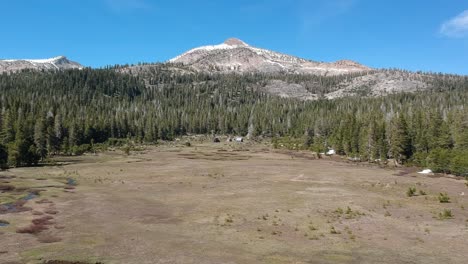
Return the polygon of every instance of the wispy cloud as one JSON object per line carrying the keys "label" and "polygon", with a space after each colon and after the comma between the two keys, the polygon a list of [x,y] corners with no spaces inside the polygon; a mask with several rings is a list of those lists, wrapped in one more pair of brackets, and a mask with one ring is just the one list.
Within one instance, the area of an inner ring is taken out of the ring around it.
{"label": "wispy cloud", "polygon": [[138,10],[143,10],[147,11],[152,9],[152,7],[147,1],[143,0],[104,0],[104,1],[106,5],[110,10],[114,12],[119,13]]}
{"label": "wispy cloud", "polygon": [[[350,11],[356,4],[359,0],[329,0],[327,1],[306,1],[299,12],[302,20],[303,26],[303,31],[308,31],[313,28],[321,25],[327,22],[327,20],[333,19]],[[313,10],[312,12],[309,10]]]}
{"label": "wispy cloud", "polygon": [[462,13],[455,17],[443,23],[440,29],[440,33],[446,36],[451,37],[464,37],[468,36],[468,10],[466,10],[462,12]]}

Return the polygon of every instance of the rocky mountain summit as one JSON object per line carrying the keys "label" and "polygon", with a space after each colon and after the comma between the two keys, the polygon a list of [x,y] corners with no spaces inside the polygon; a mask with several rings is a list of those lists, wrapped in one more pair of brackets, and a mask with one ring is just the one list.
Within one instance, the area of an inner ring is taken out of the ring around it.
{"label": "rocky mountain summit", "polygon": [[204,46],[192,49],[168,61],[174,63],[181,63],[199,71],[220,72],[235,72],[282,73],[311,74],[328,76],[370,71],[373,69],[352,61],[345,60],[329,63],[313,61],[301,58],[251,46],[241,40],[234,38],[230,38],[220,45]]}
{"label": "rocky mountain summit", "polygon": [[0,60],[0,73],[5,72],[15,72],[20,71],[25,69],[40,70],[54,70],[77,69],[82,69],[83,67],[82,65],[76,62],[72,61],[68,59],[64,56],[59,56],[54,58],[46,59],[16,59]]}

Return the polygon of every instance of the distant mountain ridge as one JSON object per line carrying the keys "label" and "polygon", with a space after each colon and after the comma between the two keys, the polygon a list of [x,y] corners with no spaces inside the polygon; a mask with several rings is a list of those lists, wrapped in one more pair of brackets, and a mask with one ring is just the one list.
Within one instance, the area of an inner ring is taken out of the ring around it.
{"label": "distant mountain ridge", "polygon": [[20,71],[25,69],[40,70],[54,70],[77,69],[81,69],[84,67],[77,62],[72,61],[64,56],[59,56],[54,58],[44,59],[8,59],[0,60],[0,73],[5,72],[15,72]]}
{"label": "distant mountain ridge", "polygon": [[191,67],[195,70],[213,72],[237,72],[282,73],[312,74],[317,75],[336,75],[370,71],[373,70],[371,68],[349,60],[343,60],[331,63],[317,62],[265,49],[254,47],[249,45],[243,41],[235,38],[230,38],[223,43],[218,45],[204,46],[192,49],[170,60],[171,63],[181,63]]}
{"label": "distant mountain ridge", "polygon": [[[164,63],[115,66],[114,70],[120,73],[133,75],[143,79],[147,87],[160,89],[168,85],[159,82],[166,71],[173,75],[185,76],[202,74],[208,76],[216,75],[243,74],[255,76],[259,81],[249,84],[250,88],[284,98],[294,98],[304,100],[333,99],[353,96],[366,97],[377,97],[401,93],[411,93],[427,91],[450,89],[464,83],[468,76],[444,75],[429,73],[415,72],[393,69],[374,69],[350,60],[341,60],[334,62],[318,62],[251,46],[241,40],[234,38],[230,38],[221,44],[194,48]],[[82,65],[63,56],[53,58],[36,60],[27,59],[13,60],[0,60],[0,72],[16,72],[24,69],[43,70],[83,69]],[[199,85],[195,81],[193,85]]]}

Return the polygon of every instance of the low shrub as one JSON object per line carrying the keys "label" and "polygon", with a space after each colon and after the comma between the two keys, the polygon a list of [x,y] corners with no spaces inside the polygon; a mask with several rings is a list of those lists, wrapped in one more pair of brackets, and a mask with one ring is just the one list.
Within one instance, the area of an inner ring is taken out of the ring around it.
{"label": "low shrub", "polygon": [[443,220],[446,219],[450,219],[454,217],[452,211],[449,209],[444,209],[443,211],[439,213],[439,219]]}
{"label": "low shrub", "polygon": [[438,199],[440,203],[450,203],[450,197],[446,194],[448,193],[440,193]]}
{"label": "low shrub", "polygon": [[408,197],[412,197],[416,195],[416,188],[414,187],[409,187],[406,193]]}

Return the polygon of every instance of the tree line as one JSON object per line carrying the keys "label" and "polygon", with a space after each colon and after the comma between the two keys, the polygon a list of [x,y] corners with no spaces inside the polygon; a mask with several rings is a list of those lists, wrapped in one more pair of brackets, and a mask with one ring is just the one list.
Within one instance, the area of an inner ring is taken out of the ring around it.
{"label": "tree line", "polygon": [[429,166],[437,171],[463,175],[468,173],[468,78],[460,76],[424,73],[420,76],[434,88],[427,91],[408,94],[404,93],[375,98],[357,96],[331,100],[303,101],[273,96],[257,88],[274,79],[279,79],[289,82],[314,84],[309,87],[318,93],[333,91],[339,82],[360,76],[359,74],[327,77],[281,74],[212,74],[178,71],[170,64],[157,64],[122,72],[124,68],[116,66],[103,69],[92,69],[43,72],[25,71],[18,73],[0,75],[0,167],[34,165],[52,155],[74,155],[87,151],[96,145],[130,139],[140,142],[154,143],[160,140],[171,140],[179,136],[189,134],[227,134],[278,139],[283,138],[300,139],[301,147],[321,152],[333,147],[338,153],[363,161],[376,162],[391,159],[401,164],[409,163],[421,166]]}

